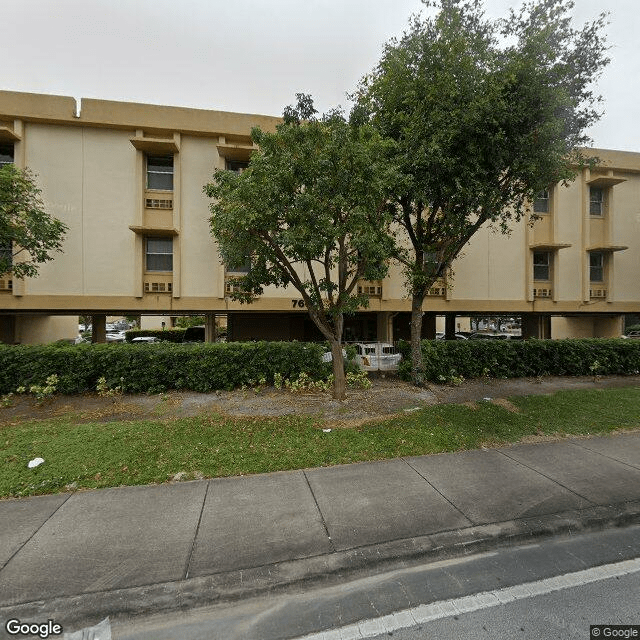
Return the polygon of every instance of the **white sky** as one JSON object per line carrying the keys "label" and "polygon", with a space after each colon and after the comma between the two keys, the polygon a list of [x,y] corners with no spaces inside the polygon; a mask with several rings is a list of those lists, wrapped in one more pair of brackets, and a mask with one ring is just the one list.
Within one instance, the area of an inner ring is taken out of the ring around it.
{"label": "white sky", "polygon": [[[18,0],[2,3],[3,35],[0,44],[3,80],[0,89],[276,115],[280,115],[284,106],[293,103],[295,92],[311,93],[320,112],[346,102],[345,94],[355,88],[359,79],[376,65],[384,42],[402,33],[411,14],[423,9],[420,0]],[[611,14],[608,32],[611,62],[597,87],[605,98],[603,119],[590,132],[596,147],[640,151],[640,1],[636,0],[576,0],[576,24],[592,19],[606,6]],[[509,6],[520,4],[509,0],[485,0],[486,12],[493,17],[504,16]]]}

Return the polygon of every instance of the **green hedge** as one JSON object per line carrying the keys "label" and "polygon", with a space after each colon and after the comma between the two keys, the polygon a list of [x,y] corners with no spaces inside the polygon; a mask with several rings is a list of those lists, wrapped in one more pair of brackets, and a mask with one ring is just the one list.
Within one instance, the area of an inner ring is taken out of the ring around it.
{"label": "green hedge", "polygon": [[[585,339],[533,340],[458,340],[454,341],[426,340],[421,343],[426,379],[435,382],[451,379],[456,376],[471,378],[484,376],[508,378],[517,377],[532,377],[550,375],[576,376],[581,375],[619,375],[636,374],[640,373],[640,341],[620,339]],[[410,380],[411,365],[410,344],[403,341],[398,345],[403,357],[399,367],[399,376],[405,380]]]}
{"label": "green hedge", "polygon": [[176,343],[182,343],[186,329],[187,328],[175,328],[173,329],[167,329],[147,330],[135,329],[126,331],[125,334],[126,341],[130,343],[134,337],[145,337],[150,336],[159,338],[161,340]]}
{"label": "green hedge", "polygon": [[109,387],[122,386],[125,392],[159,392],[170,389],[182,389],[203,392],[255,384],[262,378],[272,385],[274,373],[279,373],[285,378],[296,378],[303,371],[315,380],[327,377],[331,372],[331,364],[320,361],[325,348],[322,344],[286,342],[178,344],[159,343],[131,344],[126,343],[34,346],[20,345],[0,345],[0,393],[14,392],[20,386],[42,385],[49,375],[58,374],[57,392],[69,394],[95,390],[99,378],[104,376]]}

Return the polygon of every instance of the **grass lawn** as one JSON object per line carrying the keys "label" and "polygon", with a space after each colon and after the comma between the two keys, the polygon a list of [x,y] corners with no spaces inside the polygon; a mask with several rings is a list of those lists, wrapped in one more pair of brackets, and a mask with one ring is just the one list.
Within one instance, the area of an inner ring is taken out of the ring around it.
{"label": "grass lawn", "polygon": [[[440,405],[398,415],[390,420],[373,422],[354,428],[342,428],[324,432],[331,425],[312,418],[296,417],[237,419],[215,415],[166,420],[83,422],[73,415],[0,426],[0,497],[13,497],[60,492],[71,489],[106,487],[167,482],[180,472],[182,479],[250,474],[477,448],[515,442],[531,437],[550,435],[604,434],[619,429],[640,428],[640,388],[616,389],[559,392],[551,396],[513,397],[506,408],[486,401],[471,405]],[[46,463],[29,470],[27,462],[41,456]]]}

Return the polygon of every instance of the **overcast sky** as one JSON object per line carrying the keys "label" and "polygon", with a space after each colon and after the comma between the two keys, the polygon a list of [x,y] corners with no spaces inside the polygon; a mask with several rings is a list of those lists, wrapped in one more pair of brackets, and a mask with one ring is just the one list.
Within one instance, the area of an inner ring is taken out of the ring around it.
{"label": "overcast sky", "polygon": [[[311,93],[320,111],[347,104],[345,94],[355,88],[359,79],[377,64],[384,42],[404,31],[410,15],[422,9],[420,0],[18,0],[2,3],[3,34],[0,45],[3,79],[1,89],[276,115],[281,115],[284,106],[293,103],[295,92]],[[578,24],[595,17],[604,5],[611,12],[608,30],[612,61],[597,86],[605,99],[603,120],[590,132],[596,147],[640,151],[640,0],[576,0],[575,16]],[[509,0],[485,0],[486,12],[493,17],[504,16],[510,6],[519,4]]]}

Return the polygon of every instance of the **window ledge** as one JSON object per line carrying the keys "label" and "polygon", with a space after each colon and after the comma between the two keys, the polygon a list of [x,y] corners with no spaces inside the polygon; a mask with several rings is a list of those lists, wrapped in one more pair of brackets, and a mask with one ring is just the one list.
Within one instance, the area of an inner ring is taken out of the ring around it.
{"label": "window ledge", "polygon": [[535,243],[530,245],[530,249],[539,250],[547,250],[552,251],[557,249],[561,249],[570,247],[573,245],[570,243],[564,243],[544,242]]}
{"label": "window ledge", "polygon": [[161,155],[169,155],[179,152],[179,146],[173,138],[161,138],[139,137],[135,137],[130,139],[133,146],[137,149],[146,153]]}
{"label": "window ledge", "polygon": [[179,231],[174,228],[159,227],[141,226],[136,226],[132,225],[128,228],[138,235],[142,235],[169,236],[174,237],[179,235]]}
{"label": "window ledge", "polygon": [[0,126],[0,142],[7,143],[12,143],[20,141],[21,139],[20,135],[15,134],[13,130],[8,127],[4,126]]}
{"label": "window ledge", "polygon": [[220,156],[228,160],[233,160],[246,161],[250,160],[251,154],[257,150],[257,146],[252,145],[217,144],[216,147]]}
{"label": "window ledge", "polygon": [[626,178],[618,177],[612,175],[610,176],[597,176],[585,182],[590,186],[601,188],[607,188],[618,184],[626,181]]}
{"label": "window ledge", "polygon": [[622,245],[599,244],[601,245],[594,245],[587,248],[587,251],[592,252],[590,251],[613,252],[626,250],[630,247]]}

